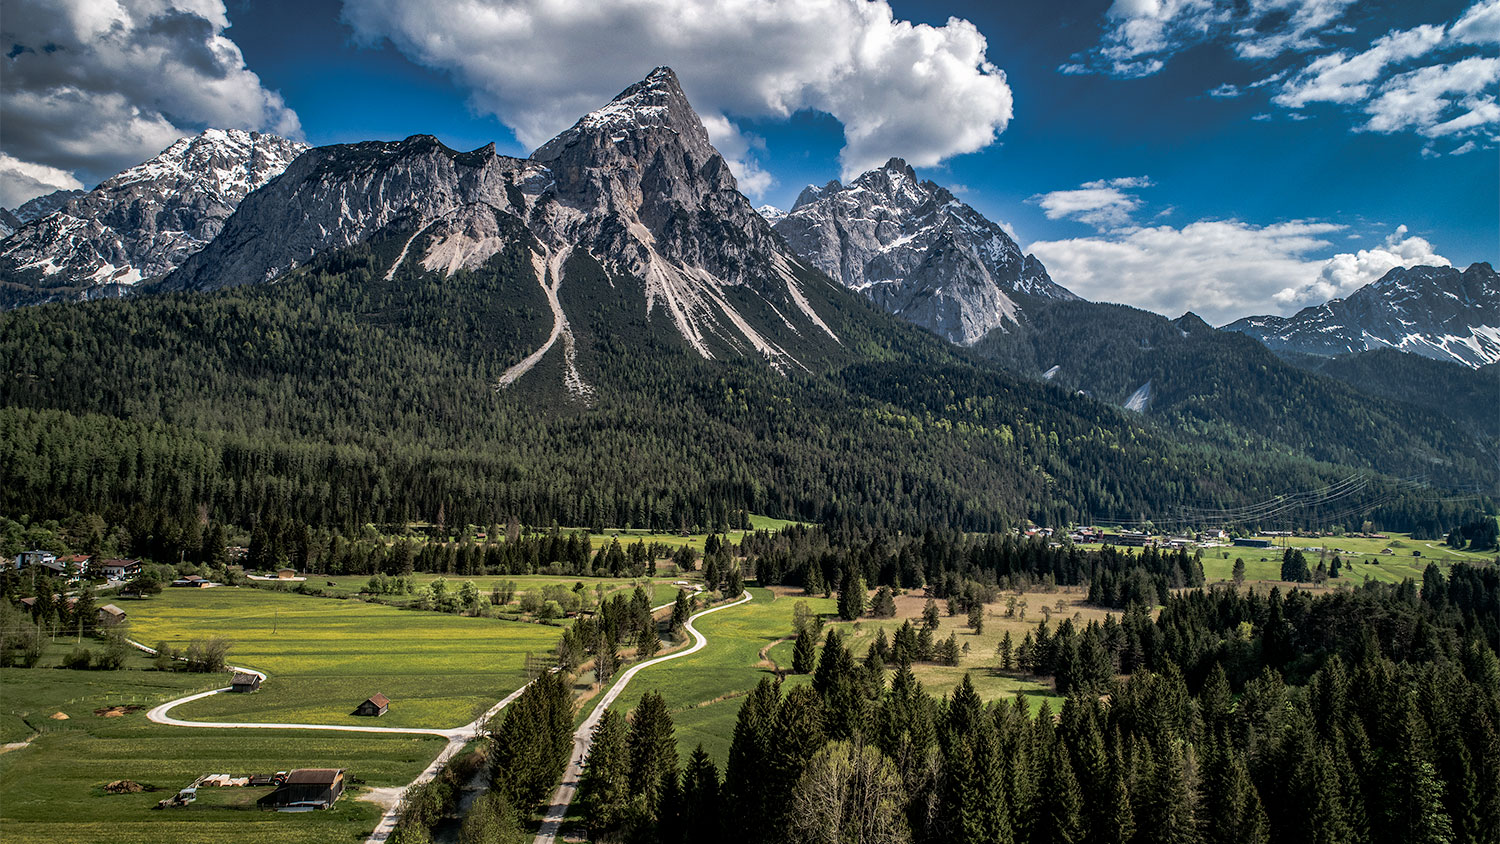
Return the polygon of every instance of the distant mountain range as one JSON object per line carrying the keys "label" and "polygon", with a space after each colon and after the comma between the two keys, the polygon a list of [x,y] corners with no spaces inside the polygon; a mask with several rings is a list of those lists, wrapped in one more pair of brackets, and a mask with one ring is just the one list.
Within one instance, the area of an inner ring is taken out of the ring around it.
{"label": "distant mountain range", "polygon": [[1224,327],[1254,337],[1278,353],[1336,356],[1389,348],[1475,368],[1500,361],[1500,277],[1489,263],[1476,263],[1462,271],[1454,267],[1421,266],[1391,269],[1384,277],[1345,298],[1306,308],[1291,317],[1269,316],[1246,317]]}
{"label": "distant mountain range", "polygon": [[[668,68],[660,68],[523,159],[497,154],[493,146],[459,153],[429,136],[311,148],[251,133],[206,132],[28,222],[0,244],[0,300],[5,306],[132,295],[124,302],[32,309],[4,316],[0,362],[27,376],[0,391],[10,406],[163,420],[195,430],[262,430],[270,439],[369,440],[385,429],[489,467],[482,455],[516,446],[529,455],[506,470],[525,473],[548,448],[552,476],[607,467],[603,493],[617,505],[648,481],[641,471],[680,476],[664,447],[692,469],[677,485],[763,512],[813,517],[851,511],[895,523],[919,510],[972,528],[997,508],[1061,516],[1162,504],[1181,496],[1228,502],[1265,490],[1289,473],[1321,477],[1351,467],[1472,482],[1494,469],[1496,441],[1480,414],[1407,399],[1399,384],[1274,356],[1263,344],[1186,315],[1174,320],[1128,307],[1082,301],[1056,281],[1000,227],[896,158],[850,182],[807,188],[789,213],[751,206]],[[552,513],[585,518],[595,494],[582,477],[570,480]],[[654,524],[702,502],[694,497],[633,518]],[[824,490],[845,503],[827,512],[797,488]],[[87,338],[77,349],[47,346],[62,335]],[[645,446],[651,460],[619,463],[617,457]],[[1424,281],[1436,290],[1482,270]]]}

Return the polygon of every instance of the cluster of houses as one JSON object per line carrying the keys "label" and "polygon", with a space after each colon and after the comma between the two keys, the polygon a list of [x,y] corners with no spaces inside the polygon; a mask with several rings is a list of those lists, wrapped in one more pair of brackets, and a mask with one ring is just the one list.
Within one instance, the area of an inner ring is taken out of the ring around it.
{"label": "cluster of houses", "polygon": [[31,550],[22,552],[9,562],[18,572],[37,567],[47,569],[55,576],[61,577],[73,582],[101,577],[110,581],[123,582],[135,577],[141,570],[141,561],[134,559],[96,559],[92,556],[79,554],[59,555],[43,550]]}

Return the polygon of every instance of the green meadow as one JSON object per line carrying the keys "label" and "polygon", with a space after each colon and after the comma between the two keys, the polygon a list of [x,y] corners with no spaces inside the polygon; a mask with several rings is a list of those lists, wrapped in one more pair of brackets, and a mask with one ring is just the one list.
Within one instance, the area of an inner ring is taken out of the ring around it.
{"label": "green meadow", "polygon": [[[707,646],[695,654],[643,670],[614,704],[623,713],[634,708],[643,694],[654,689],[663,695],[673,716],[680,753],[685,758],[700,742],[719,765],[725,764],[742,697],[772,670],[761,662],[760,651],[791,632],[795,600],[763,588],[751,587],[753,601],[703,617],[694,625],[708,640]],[[808,599],[814,613],[830,614],[836,611],[834,600]],[[807,681],[808,677],[787,677],[788,686]]]}
{"label": "green meadow", "polygon": [[[248,695],[222,694],[174,709],[175,718],[203,720],[375,725],[391,727],[451,728],[464,724],[524,682],[524,655],[551,650],[561,631],[555,626],[400,609],[361,601],[319,598],[261,589],[220,587],[208,589],[169,589],[156,597],[120,603],[129,614],[133,638],[151,646],[162,640],[180,649],[191,639],[224,636],[233,642],[228,661],[267,672],[270,676],[259,691]],[[377,721],[350,714],[361,701],[379,691],[392,700],[388,714]]]}
{"label": "green meadow", "polygon": [[[0,839],[10,844],[170,844],[227,840],[252,844],[306,844],[364,840],[380,817],[379,806],[355,798],[370,787],[392,787],[407,784],[442,749],[443,741],[435,737],[258,730],[221,730],[169,727],[148,722],[144,708],[218,684],[203,675],[134,670],[91,672],[46,668],[0,668],[0,709],[4,712],[7,742],[23,733],[36,736],[27,746],[0,754]],[[264,788],[205,789],[199,801],[185,808],[153,811],[156,803],[206,773],[272,773],[297,767],[340,767],[359,780],[330,811],[292,814],[257,811],[254,801],[268,791]],[[131,780],[153,790],[135,794],[107,794],[102,787],[115,780]],[[117,706],[143,707],[118,717],[102,717],[94,711]],[[51,718],[58,711],[69,716],[65,721]]]}
{"label": "green meadow", "polygon": [[1427,566],[1435,562],[1443,569],[1460,562],[1481,563],[1494,561],[1497,554],[1453,550],[1439,541],[1412,539],[1408,534],[1389,534],[1387,539],[1351,537],[1272,537],[1277,544],[1270,548],[1228,547],[1203,549],[1203,564],[1206,579],[1210,582],[1231,579],[1235,558],[1244,559],[1247,581],[1280,581],[1281,555],[1287,547],[1302,549],[1311,567],[1315,567],[1320,559],[1327,561],[1337,554],[1345,568],[1339,580],[1332,580],[1329,585],[1337,585],[1340,580],[1357,585],[1365,580],[1394,583],[1407,579],[1420,581]]}

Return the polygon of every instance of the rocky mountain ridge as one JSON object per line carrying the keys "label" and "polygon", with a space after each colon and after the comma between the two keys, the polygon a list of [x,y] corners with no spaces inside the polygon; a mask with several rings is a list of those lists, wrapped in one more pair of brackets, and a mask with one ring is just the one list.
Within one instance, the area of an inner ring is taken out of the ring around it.
{"label": "rocky mountain ridge", "polygon": [[994,330],[1016,325],[1020,320],[1016,293],[1045,299],[1072,300],[1079,298],[1052,280],[1039,260],[1024,253],[1002,228],[934,182],[920,180],[903,159],[893,158],[881,167],[864,173],[846,186],[837,181],[804,189],[792,209],[775,221],[776,229],[798,255],[839,282],[870,297],[883,308],[960,344],[972,345]]}
{"label": "rocky mountain ridge", "polygon": [[[163,289],[209,290],[273,280],[326,253],[396,232],[405,241],[386,277],[405,271],[451,273],[477,269],[509,246],[521,242],[553,312],[554,327],[546,345],[501,378],[501,387],[514,382],[560,339],[571,362],[572,334],[558,295],[570,257],[585,256],[615,274],[639,281],[644,295],[641,309],[664,320],[700,356],[749,355],[783,372],[804,366],[776,335],[785,334],[839,344],[837,335],[813,307],[803,285],[828,283],[804,269],[743,195],[670,69],[663,66],[523,159],[496,154],[493,145],[466,153],[452,151],[430,136],[316,148],[299,158],[279,178],[244,201],[215,241],[162,282]],[[586,395],[585,380],[569,362],[568,382],[577,395]]]}

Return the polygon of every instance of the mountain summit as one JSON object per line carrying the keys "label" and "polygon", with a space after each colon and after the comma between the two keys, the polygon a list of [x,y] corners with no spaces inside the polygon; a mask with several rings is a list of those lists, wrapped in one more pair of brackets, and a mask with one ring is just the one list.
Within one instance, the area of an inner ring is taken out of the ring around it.
{"label": "mountain summit", "polygon": [[774,225],[798,255],[851,289],[861,291],[887,310],[961,344],[972,345],[997,328],[1018,324],[1019,307],[1011,294],[1070,301],[1079,297],[1051,280],[1040,260],[1022,253],[1013,239],[999,226],[934,182],[920,180],[904,159],[892,158],[883,166],[860,175],[847,187],[836,181],[804,189],[793,208]]}
{"label": "mountain summit", "polygon": [[87,193],[61,192],[26,203],[14,216],[23,224],[0,245],[0,308],[55,300],[121,295],[139,283],[164,276],[213,239],[242,199],[281,172],[307,145],[256,131],[209,129],[198,136],[178,140],[153,159],[119,173]]}
{"label": "mountain summit", "polygon": [[1454,361],[1473,368],[1500,361],[1500,278],[1489,263],[1474,263],[1468,268],[1420,266],[1394,269],[1347,297],[1304,309],[1291,317],[1257,316],[1244,318],[1224,327],[1259,339],[1275,352],[1335,356],[1385,348],[1392,348],[1440,360]]}
{"label": "mountain summit", "polygon": [[815,309],[806,286],[829,283],[804,269],[743,195],[670,69],[661,67],[523,159],[496,154],[493,145],[460,154],[429,136],[317,148],[300,157],[282,176],[246,199],[215,242],[163,282],[166,288],[204,290],[271,280],[337,250],[394,238],[402,243],[385,272],[387,281],[403,272],[474,272],[519,247],[552,312],[553,329],[544,347],[500,379],[503,387],[515,382],[560,340],[569,361],[566,381],[582,396],[586,379],[576,370],[564,289],[586,260],[608,273],[616,287],[613,298],[628,297],[624,278],[639,288],[643,313],[665,324],[703,358],[749,354],[782,371],[805,366],[791,346],[841,341]]}

